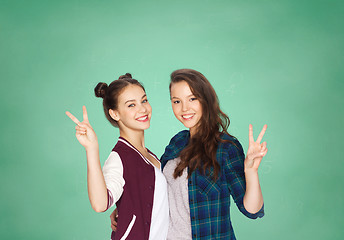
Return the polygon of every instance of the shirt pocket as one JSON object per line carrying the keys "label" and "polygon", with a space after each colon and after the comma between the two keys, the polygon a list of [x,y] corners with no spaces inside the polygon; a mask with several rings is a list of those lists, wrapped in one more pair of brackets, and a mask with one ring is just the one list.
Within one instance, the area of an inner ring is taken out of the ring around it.
{"label": "shirt pocket", "polygon": [[220,195],[221,191],[221,189],[219,185],[215,182],[213,181],[211,177],[206,176],[202,175],[198,175],[196,179],[196,184],[199,190],[199,192],[206,196],[207,198],[214,199],[218,199]]}
{"label": "shirt pocket", "polygon": [[125,232],[121,238],[120,240],[125,240],[127,238],[131,231],[135,223],[136,219],[136,215],[133,215],[132,219],[129,224]]}

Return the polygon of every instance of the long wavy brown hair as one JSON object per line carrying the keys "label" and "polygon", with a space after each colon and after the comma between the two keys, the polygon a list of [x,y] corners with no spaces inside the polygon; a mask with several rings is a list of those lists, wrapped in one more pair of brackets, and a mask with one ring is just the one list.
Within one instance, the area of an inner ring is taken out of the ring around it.
{"label": "long wavy brown hair", "polygon": [[202,107],[202,116],[197,124],[196,133],[191,136],[188,145],[181,151],[180,156],[181,160],[175,169],[174,174],[174,179],[182,175],[184,168],[189,167],[188,179],[196,169],[199,169],[202,174],[212,175],[213,180],[217,180],[220,170],[220,166],[216,159],[216,153],[219,143],[225,141],[221,139],[221,134],[227,134],[231,136],[227,131],[230,124],[230,120],[226,114],[221,111],[218,98],[214,89],[205,76],[196,70],[188,69],[180,69],[171,73],[170,91],[172,84],[184,81],[188,84],[192,92],[199,101]]}

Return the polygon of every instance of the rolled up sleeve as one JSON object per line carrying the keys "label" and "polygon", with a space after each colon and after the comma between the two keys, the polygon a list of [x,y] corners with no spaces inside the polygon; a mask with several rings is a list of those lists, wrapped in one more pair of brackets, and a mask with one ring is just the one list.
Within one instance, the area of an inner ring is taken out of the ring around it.
{"label": "rolled up sleeve", "polygon": [[243,203],[243,199],[245,194],[246,189],[246,185],[244,169],[244,162],[245,156],[241,144],[237,141],[235,141],[235,145],[231,143],[226,151],[227,156],[227,160],[225,163],[225,172],[228,186],[230,190],[232,196],[238,208],[243,214],[249,218],[253,219],[260,218],[264,216],[264,204],[262,207],[257,213],[251,213],[246,210]]}

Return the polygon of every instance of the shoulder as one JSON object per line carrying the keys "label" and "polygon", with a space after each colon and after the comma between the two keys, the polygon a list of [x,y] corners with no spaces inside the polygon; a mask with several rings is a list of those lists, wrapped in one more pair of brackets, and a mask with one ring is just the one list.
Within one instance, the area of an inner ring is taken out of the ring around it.
{"label": "shoulder", "polygon": [[113,152],[117,152],[120,155],[125,154],[129,154],[134,152],[133,149],[130,145],[126,140],[122,140],[120,137],[118,141],[112,150]]}
{"label": "shoulder", "polygon": [[182,146],[187,145],[190,135],[189,131],[187,130],[183,130],[178,133],[173,137],[171,139],[168,146],[165,148],[173,148],[184,147]]}
{"label": "shoulder", "polygon": [[223,140],[223,141],[219,143],[218,149],[218,153],[220,153],[223,158],[231,159],[236,158],[243,159],[245,156],[244,151],[241,144],[237,138],[224,133],[225,134],[221,134],[221,140]]}
{"label": "shoulder", "polygon": [[222,146],[220,147],[228,149],[235,148],[242,149],[242,145],[241,144],[237,138],[233,136],[231,136],[225,133],[222,133],[220,137],[221,137],[222,142],[220,142],[219,146]]}
{"label": "shoulder", "polygon": [[172,159],[178,157],[179,154],[182,149],[184,149],[186,145],[187,145],[189,140],[190,134],[188,130],[183,130],[178,133],[173,137],[172,138],[167,146],[166,145],[165,151],[161,158],[161,160],[167,160]]}
{"label": "shoulder", "polygon": [[122,160],[119,154],[115,151],[111,151],[111,152],[108,157],[103,166],[103,173],[109,173],[107,172],[112,170],[110,169],[117,168],[123,168]]}
{"label": "shoulder", "polygon": [[185,140],[186,138],[188,139],[190,134],[188,130],[184,130],[179,132],[170,140],[170,144],[172,143],[176,144],[175,143]]}

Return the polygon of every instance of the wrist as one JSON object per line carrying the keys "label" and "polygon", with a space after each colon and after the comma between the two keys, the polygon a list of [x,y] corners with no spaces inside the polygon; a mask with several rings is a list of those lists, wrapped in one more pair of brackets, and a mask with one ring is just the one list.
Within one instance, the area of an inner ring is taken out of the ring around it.
{"label": "wrist", "polygon": [[85,147],[86,153],[89,154],[94,153],[98,153],[99,151],[99,147],[98,143],[94,144],[93,144],[89,146]]}
{"label": "wrist", "polygon": [[258,169],[245,167],[244,171],[245,173],[245,175],[258,175]]}

